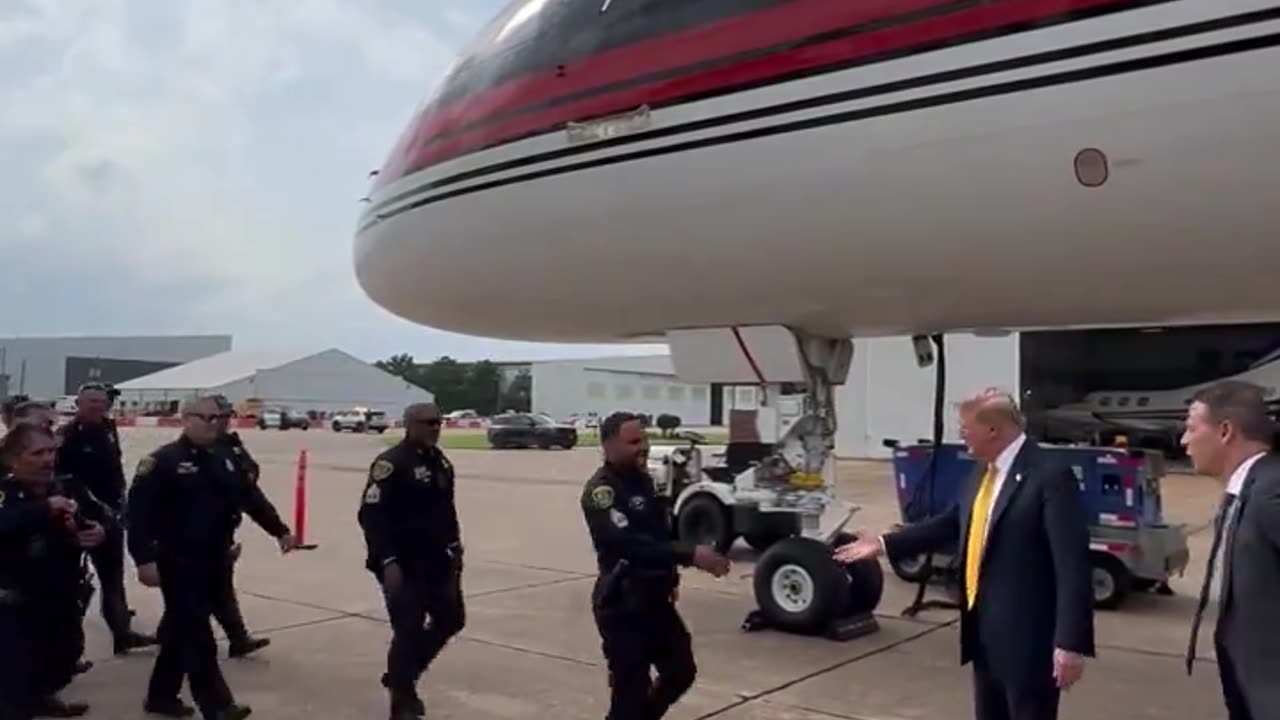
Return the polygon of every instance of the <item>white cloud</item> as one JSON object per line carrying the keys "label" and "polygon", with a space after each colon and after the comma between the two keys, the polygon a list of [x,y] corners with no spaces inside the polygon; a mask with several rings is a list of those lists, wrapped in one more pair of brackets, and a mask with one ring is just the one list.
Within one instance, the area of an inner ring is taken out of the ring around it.
{"label": "white cloud", "polygon": [[[110,326],[133,332],[233,332],[240,347],[333,344],[372,354],[411,351],[435,341],[445,352],[473,356],[510,347],[510,353],[542,356],[554,348],[479,341],[417,328],[374,307],[356,286],[351,264],[352,233],[367,180],[423,96],[490,12],[472,0],[412,4],[413,17],[396,11],[387,3],[341,0],[123,0],[9,0],[0,11],[0,151],[9,166],[0,168],[0,183],[17,188],[10,198],[15,232],[0,235],[0,250],[19,254],[40,251],[40,271],[71,265],[75,277],[91,277],[97,267],[112,276],[98,290],[80,286],[78,292],[107,292],[110,298],[66,296],[64,327],[42,327],[43,333],[92,331],[96,321],[83,319],[85,307],[131,306],[144,327],[115,316]],[[186,298],[155,300],[157,294],[191,287]],[[141,311],[148,301],[169,304],[160,311]],[[170,327],[153,326],[162,317]]]}
{"label": "white cloud", "polygon": [[[117,239],[136,260],[138,271],[161,269],[171,273],[216,274],[232,283],[253,287],[278,280],[285,267],[296,266],[311,241],[255,206],[248,184],[237,179],[258,177],[265,169],[254,161],[262,140],[254,102],[298,78],[308,54],[347,51],[366,63],[365,72],[347,75],[418,93],[410,82],[435,75],[452,57],[449,47],[412,23],[356,4],[326,0],[266,4],[249,0],[195,0],[174,4],[168,11],[178,15],[175,27],[149,27],[136,14],[140,5],[116,0],[98,0],[93,4],[49,3],[34,5],[37,14],[21,17],[7,37],[40,41],[51,52],[35,77],[5,88],[0,105],[10,109],[0,121],[0,131],[11,137],[33,135],[53,138],[61,148],[38,175],[59,200],[79,210],[113,215],[136,224],[137,235]],[[352,89],[336,77],[339,92]],[[78,12],[64,10],[71,6],[91,8]]]}

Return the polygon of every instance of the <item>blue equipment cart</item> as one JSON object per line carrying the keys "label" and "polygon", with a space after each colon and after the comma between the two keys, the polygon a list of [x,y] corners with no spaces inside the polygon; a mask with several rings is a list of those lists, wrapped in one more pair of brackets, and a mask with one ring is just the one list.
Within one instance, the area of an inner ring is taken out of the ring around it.
{"label": "blue equipment cart", "polygon": [[[1072,469],[1080,485],[1089,519],[1095,605],[1100,608],[1117,608],[1131,591],[1158,588],[1168,593],[1167,580],[1175,574],[1181,575],[1190,561],[1185,526],[1167,524],[1163,517],[1159,479],[1164,475],[1163,456],[1154,451],[1132,449],[1041,444],[1044,451],[1061,456]],[[979,466],[963,444],[942,444],[931,495],[924,481],[931,461],[933,447],[928,442],[904,447],[892,440],[885,443],[894,448],[893,465],[896,491],[903,522],[914,522],[943,511],[956,502],[961,488]],[[892,561],[893,571],[906,581],[920,581],[926,570],[923,557]],[[956,547],[933,555],[933,572],[957,573]]]}

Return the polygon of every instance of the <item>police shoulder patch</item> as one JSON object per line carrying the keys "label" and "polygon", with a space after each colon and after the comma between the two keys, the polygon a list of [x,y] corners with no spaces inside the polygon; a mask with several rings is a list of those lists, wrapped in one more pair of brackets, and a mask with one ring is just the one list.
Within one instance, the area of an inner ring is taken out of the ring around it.
{"label": "police shoulder patch", "polygon": [[595,506],[600,509],[605,509],[609,508],[613,505],[614,497],[614,493],[613,488],[607,485],[601,485],[594,488],[591,492],[591,498]]}
{"label": "police shoulder patch", "polygon": [[136,475],[140,476],[144,476],[150,473],[155,468],[156,461],[153,455],[145,455],[139,462],[136,469]]}
{"label": "police shoulder patch", "polygon": [[394,471],[394,465],[387,460],[379,458],[372,466],[370,474],[371,478],[376,482],[380,482],[386,479],[392,475]]}

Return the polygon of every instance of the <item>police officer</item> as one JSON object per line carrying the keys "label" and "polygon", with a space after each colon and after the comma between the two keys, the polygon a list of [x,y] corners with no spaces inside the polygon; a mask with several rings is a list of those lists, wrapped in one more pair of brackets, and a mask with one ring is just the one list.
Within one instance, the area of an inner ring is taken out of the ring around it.
{"label": "police officer", "polygon": [[[679,579],[678,565],[693,566],[719,577],[729,573],[729,561],[710,546],[696,546],[672,541],[668,500],[657,495],[645,465],[649,444],[642,416],[622,411],[608,416],[598,427],[606,461],[587,482],[581,496],[581,505],[597,557],[599,574],[592,593],[593,612],[609,670],[611,697],[608,720],[657,720],[693,685],[696,673],[691,638],[673,602]],[[657,669],[657,683],[651,684],[650,667]]]}
{"label": "police officer", "polygon": [[29,396],[22,394],[16,394],[8,397],[0,405],[0,419],[4,423],[6,430],[12,428],[15,422],[14,411],[17,406],[30,400]]}
{"label": "police officer", "polygon": [[[260,468],[237,433],[229,429],[233,407],[225,396],[217,395],[213,397],[218,404],[220,412],[218,423],[219,443],[225,451],[231,455],[246,494],[251,517],[287,551],[297,546],[295,538],[259,485]],[[234,586],[234,568],[241,551],[240,543],[234,542],[228,553],[213,611],[214,617],[226,632],[229,642],[229,654],[231,658],[243,657],[270,644],[270,638],[254,638],[250,636],[239,606]],[[235,522],[236,529],[241,523],[241,514],[237,512]]]}
{"label": "police officer", "polygon": [[231,455],[218,444],[218,427],[225,414],[212,396],[188,401],[182,412],[184,430],[178,439],[155,450],[140,461],[128,496],[128,549],[137,566],[139,581],[149,587],[159,587],[164,597],[164,614],[160,626],[160,650],[153,669],[144,707],[148,712],[179,717],[192,713],[177,697],[184,676],[188,679],[193,698],[205,720],[240,720],[250,715],[250,708],[236,704],[218,665],[216,646],[210,620],[234,535],[237,515],[242,511],[254,513]]}
{"label": "police officer", "polygon": [[[57,454],[57,472],[71,475],[101,501],[107,504],[118,518],[122,512],[125,493],[125,482],[118,431],[113,421],[107,414],[110,400],[106,386],[98,383],[86,383],[79,388],[76,400],[77,415],[59,429],[60,443]],[[134,632],[131,628],[131,613],[127,603],[124,582],[124,562],[125,544],[123,528],[114,522],[105,542],[91,551],[90,556],[100,584],[100,606],[101,614],[112,634],[115,655],[122,655],[133,649],[157,644],[155,637]]]}
{"label": "police officer", "polygon": [[[454,469],[437,445],[441,429],[441,413],[433,403],[409,405],[402,416],[406,435],[400,443],[378,455],[370,469],[358,517],[367,546],[367,567],[381,584],[393,631],[383,683],[389,689],[391,720],[407,720],[425,715],[425,705],[416,692],[417,682],[448,641],[465,627],[465,609],[461,587],[462,548],[454,498]],[[423,625],[427,615],[431,620],[429,628]]]}
{"label": "police officer", "polygon": [[107,532],[103,528],[112,521],[108,508],[73,484],[54,477],[56,439],[49,429],[34,423],[17,423],[0,442],[0,455],[9,471],[0,482],[0,718],[20,720],[36,717],[77,717],[88,712],[88,704],[63,702],[56,695],[71,682],[84,643],[81,600],[87,582],[84,551],[102,544]]}
{"label": "police officer", "polygon": [[55,429],[57,415],[51,406],[42,402],[27,400],[16,405],[10,410],[10,426],[20,423],[33,423],[41,425],[51,430]]}

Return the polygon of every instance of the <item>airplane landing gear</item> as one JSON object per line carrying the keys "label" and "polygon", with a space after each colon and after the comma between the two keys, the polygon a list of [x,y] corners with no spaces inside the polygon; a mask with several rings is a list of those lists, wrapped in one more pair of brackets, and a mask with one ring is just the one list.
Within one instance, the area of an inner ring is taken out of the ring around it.
{"label": "airplane landing gear", "polygon": [[[684,381],[761,386],[767,395],[760,415],[767,417],[785,385],[804,385],[803,412],[781,433],[775,416],[771,433],[768,420],[757,420],[762,441],[773,445],[768,456],[733,476],[731,487],[713,490],[738,512],[763,516],[784,513],[799,520],[787,524],[799,529],[798,534],[774,541],[759,558],[752,578],[757,608],[741,624],[746,632],[770,628],[798,634],[820,634],[843,641],[878,630],[873,614],[881,599],[884,578],[877,559],[842,565],[833,559],[833,548],[854,539],[841,531],[857,508],[853,507],[834,528],[822,531],[823,516],[834,498],[835,472],[834,451],[836,423],[833,388],[846,380],[854,349],[850,338],[824,338],[779,326],[680,330],[667,333],[676,374]],[[689,486],[678,493],[682,502],[703,489]]]}
{"label": "airplane landing gear", "polygon": [[754,592],[758,609],[749,613],[741,627],[749,632],[767,629],[775,629],[798,634],[821,635],[836,641],[846,641],[876,632],[879,628],[873,613],[880,601],[883,588],[883,575],[880,564],[874,560],[842,565],[832,559],[832,548],[853,541],[857,537],[842,532],[829,544],[811,538],[799,537],[785,539],[772,546],[759,558],[753,578]]}

